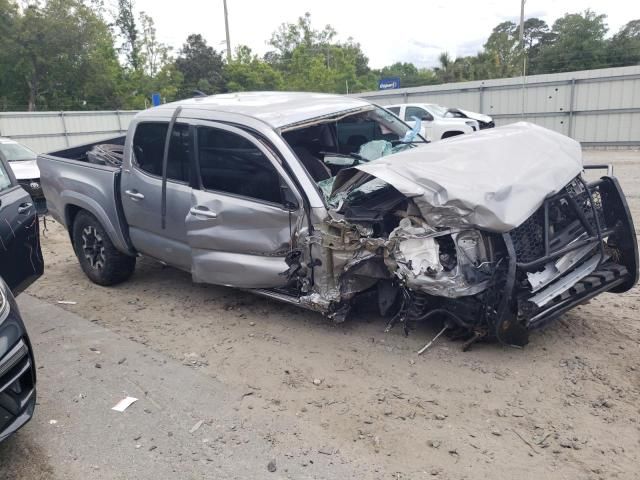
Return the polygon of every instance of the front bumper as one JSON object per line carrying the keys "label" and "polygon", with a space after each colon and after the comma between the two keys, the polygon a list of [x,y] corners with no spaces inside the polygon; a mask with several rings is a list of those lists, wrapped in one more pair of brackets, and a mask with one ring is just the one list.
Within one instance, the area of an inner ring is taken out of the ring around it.
{"label": "front bumper", "polygon": [[[505,294],[497,311],[495,330],[497,338],[507,343],[526,343],[526,331],[542,327],[572,308],[604,292],[622,293],[633,287],[638,282],[638,247],[633,221],[624,195],[616,178],[610,175],[589,184],[578,178],[559,193],[547,199],[537,212],[523,224],[503,237],[509,254],[509,263],[506,273]],[[561,228],[554,228],[554,215],[561,208],[568,213]],[[538,289],[534,288],[533,278],[541,283]]]}
{"label": "front bumper", "polygon": [[10,298],[11,310],[8,316],[0,326],[0,441],[5,439],[27,423],[31,418],[34,412],[36,401],[36,377],[33,356],[28,336],[14,300]]}

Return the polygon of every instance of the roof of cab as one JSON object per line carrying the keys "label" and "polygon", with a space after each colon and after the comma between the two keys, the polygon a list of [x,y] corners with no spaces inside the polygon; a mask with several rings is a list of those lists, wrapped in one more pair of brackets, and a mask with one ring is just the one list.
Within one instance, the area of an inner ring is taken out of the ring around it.
{"label": "roof of cab", "polygon": [[262,120],[275,129],[340,112],[361,108],[370,107],[371,103],[364,100],[346,96],[316,93],[298,92],[241,92],[186,99],[162,105],[153,109],[174,109],[179,106],[189,108],[242,114]]}

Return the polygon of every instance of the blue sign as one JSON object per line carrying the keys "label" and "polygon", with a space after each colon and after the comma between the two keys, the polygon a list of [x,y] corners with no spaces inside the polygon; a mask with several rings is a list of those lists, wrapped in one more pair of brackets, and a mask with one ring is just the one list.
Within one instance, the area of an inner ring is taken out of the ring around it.
{"label": "blue sign", "polygon": [[400,88],[400,78],[398,77],[386,77],[388,78],[383,78],[379,80],[379,90],[396,89]]}
{"label": "blue sign", "polygon": [[152,93],[152,102],[153,106],[159,106],[161,103],[161,96],[159,92],[154,92],[156,93]]}

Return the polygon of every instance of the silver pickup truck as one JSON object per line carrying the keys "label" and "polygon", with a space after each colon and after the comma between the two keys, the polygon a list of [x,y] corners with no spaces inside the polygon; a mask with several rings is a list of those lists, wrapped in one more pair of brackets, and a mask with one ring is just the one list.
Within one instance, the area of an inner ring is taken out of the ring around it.
{"label": "silver pickup truck", "polygon": [[241,93],[191,99],[146,110],[135,117],[126,136],[38,157],[42,185],[51,214],[67,228],[81,267],[91,280],[102,285],[112,285],[130,278],[138,255],[147,256],[191,273],[194,281],[238,287],[321,312],[341,322],[359,300],[377,301],[382,314],[389,317],[388,329],[398,323],[407,330],[416,322],[434,318],[471,343],[484,337],[516,345],[526,344],[529,332],[601,292],[625,292],[638,281],[638,249],[632,219],[617,180],[609,174],[589,184],[584,177],[580,145],[572,139],[534,125],[519,123],[429,144],[419,134],[420,124],[412,128],[383,109],[358,98],[304,93]]}

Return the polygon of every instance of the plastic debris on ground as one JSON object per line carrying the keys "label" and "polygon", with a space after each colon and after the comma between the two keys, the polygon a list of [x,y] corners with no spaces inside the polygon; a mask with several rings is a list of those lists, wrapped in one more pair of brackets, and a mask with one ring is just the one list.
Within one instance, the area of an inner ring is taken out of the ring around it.
{"label": "plastic debris on ground", "polygon": [[127,397],[121,400],[113,407],[112,406],[112,410],[120,412],[124,412],[127,408],[138,400],[137,398],[131,397]]}

